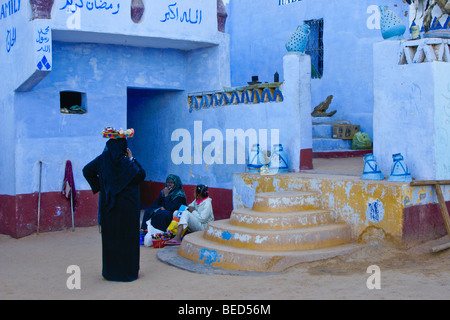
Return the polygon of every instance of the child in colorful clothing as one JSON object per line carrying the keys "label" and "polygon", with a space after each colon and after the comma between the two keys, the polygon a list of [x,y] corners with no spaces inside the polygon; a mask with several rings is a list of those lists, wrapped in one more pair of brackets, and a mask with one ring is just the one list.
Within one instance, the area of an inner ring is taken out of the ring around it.
{"label": "child in colorful clothing", "polygon": [[[212,204],[212,200],[209,196],[208,187],[201,184],[197,185],[194,191],[194,200],[181,215],[180,220],[178,224],[178,229],[175,237],[171,240],[165,243],[168,245],[177,245],[181,244],[181,238],[186,230],[188,229],[192,232],[205,230],[208,223],[214,221],[214,218]],[[177,212],[173,213],[176,214]]]}

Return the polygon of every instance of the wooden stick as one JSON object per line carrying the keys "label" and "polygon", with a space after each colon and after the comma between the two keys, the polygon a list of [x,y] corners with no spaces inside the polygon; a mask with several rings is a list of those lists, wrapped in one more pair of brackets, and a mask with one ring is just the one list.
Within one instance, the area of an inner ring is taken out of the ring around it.
{"label": "wooden stick", "polygon": [[39,189],[38,202],[38,206],[37,229],[37,235],[39,235],[40,223],[40,213],[41,195],[41,186],[42,168],[42,161],[39,161]]}
{"label": "wooden stick", "polygon": [[440,185],[439,184],[435,184],[435,188],[438,199],[441,212],[443,216],[445,225],[447,230],[448,235],[450,236],[450,219],[449,215],[445,202]]}
{"label": "wooden stick", "polygon": [[450,184],[450,180],[414,180],[410,182],[411,187],[412,186],[418,186],[435,185],[437,184],[442,185],[448,185]]}
{"label": "wooden stick", "polygon": [[73,203],[73,190],[71,187],[71,210],[72,226],[72,232],[76,231],[75,230],[74,223],[74,218]]}
{"label": "wooden stick", "polygon": [[434,253],[450,248],[450,242],[446,243],[445,243],[441,245],[433,247],[433,248],[430,250]]}
{"label": "wooden stick", "polygon": [[[413,181],[409,184],[412,186],[418,186],[433,185],[435,189],[439,204],[440,209],[449,238],[450,236],[450,219],[446,204],[445,205],[445,200],[442,193],[441,185],[450,185],[450,180],[419,180],[417,181]],[[431,250],[433,253],[444,250],[450,248],[450,242],[448,243],[434,247]]]}

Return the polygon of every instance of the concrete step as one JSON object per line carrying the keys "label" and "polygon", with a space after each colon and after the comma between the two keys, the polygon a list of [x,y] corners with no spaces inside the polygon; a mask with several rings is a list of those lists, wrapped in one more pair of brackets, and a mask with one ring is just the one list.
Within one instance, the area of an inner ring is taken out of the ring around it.
{"label": "concrete step", "polygon": [[359,157],[363,157],[367,154],[373,153],[373,149],[361,150],[347,150],[343,149],[341,150],[317,151],[313,151],[313,158],[324,158],[328,159],[335,158],[348,158]]}
{"label": "concrete step", "polygon": [[351,124],[351,121],[349,120],[339,120],[335,117],[312,117],[312,125],[327,124],[335,125],[344,124]]}
{"label": "concrete step", "polygon": [[215,242],[203,238],[203,232],[197,232],[186,235],[178,252],[182,256],[192,261],[206,264],[217,267],[234,270],[260,272],[280,272],[297,264],[331,258],[337,256],[352,253],[359,249],[361,245],[349,244],[316,250],[292,251],[273,251],[251,250],[242,248],[238,248]]}
{"label": "concrete step", "polygon": [[352,140],[335,139],[329,138],[313,138],[312,141],[312,146],[313,152],[327,151],[334,150],[351,150]]}
{"label": "concrete step", "polygon": [[328,139],[332,138],[333,128],[333,124],[313,124],[312,127],[312,138],[328,138]]}
{"label": "concrete step", "polygon": [[253,205],[253,210],[263,212],[290,212],[315,209],[321,209],[321,204],[319,194],[315,192],[291,191],[284,191],[280,192],[256,193]]}
{"label": "concrete step", "polygon": [[344,244],[351,242],[351,229],[349,225],[345,224],[330,224],[305,228],[297,228],[282,230],[273,230],[248,228],[231,224],[229,219],[210,222],[202,235],[205,239],[231,246],[257,250],[270,251],[311,250]]}
{"label": "concrete step", "polygon": [[255,211],[248,208],[234,209],[230,217],[230,224],[249,228],[278,230],[296,228],[307,227],[319,225],[335,223],[336,221],[335,217],[331,210],[311,210],[297,211],[285,213],[271,212],[265,212]]}

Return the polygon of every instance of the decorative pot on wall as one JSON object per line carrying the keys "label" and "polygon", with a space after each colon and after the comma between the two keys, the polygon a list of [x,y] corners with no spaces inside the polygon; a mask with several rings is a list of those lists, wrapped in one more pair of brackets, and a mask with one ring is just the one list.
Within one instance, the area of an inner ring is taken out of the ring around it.
{"label": "decorative pot on wall", "polygon": [[380,5],[379,8],[381,15],[380,24],[382,35],[384,39],[391,39],[393,40],[398,39],[402,39],[404,34],[406,30],[406,25],[404,25],[402,21],[393,11],[389,10],[387,5]]}
{"label": "decorative pot on wall", "polygon": [[271,154],[270,160],[268,165],[270,174],[271,173],[288,173],[289,169],[288,168],[288,161],[286,153],[284,151],[282,144],[274,144],[273,147]]}
{"label": "decorative pot on wall", "polygon": [[391,169],[391,173],[388,179],[388,181],[408,182],[412,181],[411,172],[410,174],[409,169],[404,160],[403,156],[399,153],[392,155],[393,159],[393,164]]}
{"label": "decorative pot on wall", "polygon": [[261,167],[266,164],[265,158],[264,154],[260,148],[259,144],[254,144],[249,154],[248,159],[247,167],[249,172],[260,172]]}
{"label": "decorative pot on wall", "polygon": [[217,0],[217,13],[218,27],[218,31],[223,32],[225,32],[225,27],[228,14],[227,13],[226,8],[222,0]]}
{"label": "decorative pot on wall", "polygon": [[145,8],[142,0],[132,0],[131,5],[131,18],[134,23],[139,23],[141,20],[143,16]]}
{"label": "decorative pot on wall", "polygon": [[450,0],[437,0],[433,1],[429,0],[412,0],[408,2],[410,5],[409,15],[412,20],[412,25],[410,26],[417,25],[422,33],[424,31],[423,38],[450,38]]}
{"label": "decorative pot on wall", "polygon": [[51,19],[51,12],[54,2],[54,0],[30,0],[30,2],[32,10],[32,20],[37,19]]}
{"label": "decorative pot on wall", "polygon": [[361,177],[361,179],[366,180],[383,180],[384,176],[383,175],[379,169],[376,161],[376,157],[372,154],[366,154],[364,157],[364,166],[363,173]]}
{"label": "decorative pot on wall", "polygon": [[310,32],[310,26],[306,24],[303,24],[298,26],[296,31],[292,34],[285,44],[287,51],[291,52],[292,51],[297,52],[304,53]]}
{"label": "decorative pot on wall", "polygon": [[[450,39],[450,16],[447,16],[447,18],[443,25],[440,22],[436,17],[434,18],[433,22],[427,32],[424,33],[424,38],[441,38]],[[450,7],[449,9],[450,12]],[[450,6],[450,2],[449,5]]]}

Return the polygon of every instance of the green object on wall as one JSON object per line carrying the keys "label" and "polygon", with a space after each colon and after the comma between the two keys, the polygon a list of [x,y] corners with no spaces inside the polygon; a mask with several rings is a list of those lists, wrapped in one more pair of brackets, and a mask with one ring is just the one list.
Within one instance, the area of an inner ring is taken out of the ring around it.
{"label": "green object on wall", "polygon": [[372,142],[370,138],[367,133],[358,132],[354,134],[352,142],[352,150],[362,150],[371,149],[372,147]]}

